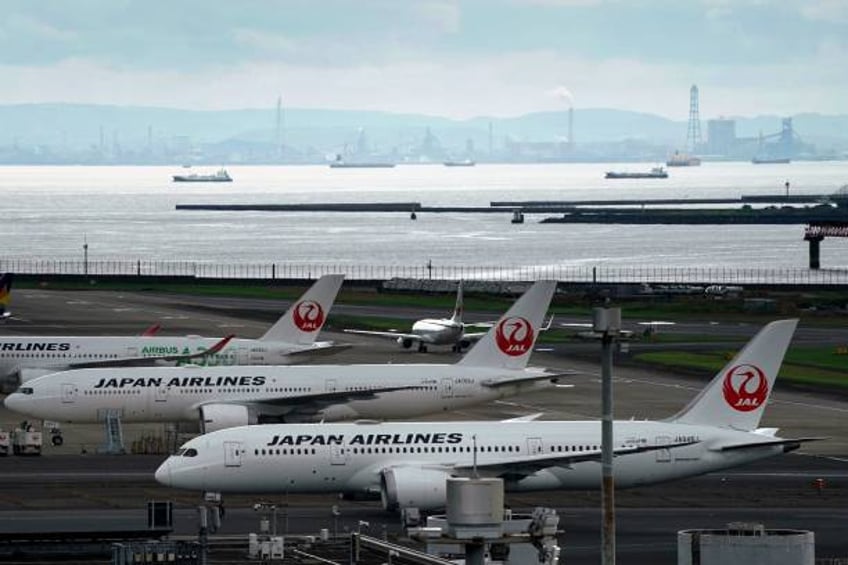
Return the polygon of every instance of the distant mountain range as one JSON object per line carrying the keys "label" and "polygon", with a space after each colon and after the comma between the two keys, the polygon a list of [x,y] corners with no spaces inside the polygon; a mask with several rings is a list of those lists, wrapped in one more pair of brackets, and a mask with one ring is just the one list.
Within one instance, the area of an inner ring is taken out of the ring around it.
{"label": "distant mountain range", "polygon": [[[445,154],[456,154],[473,148],[482,153],[492,147],[502,147],[508,141],[522,143],[551,143],[568,141],[568,112],[538,112],[511,118],[478,117],[464,121],[423,115],[381,112],[302,109],[285,109],[278,132],[275,108],[219,111],[198,111],[164,108],[61,104],[0,105],[0,153],[7,155],[34,148],[56,154],[106,151],[166,153],[175,155],[207,146],[224,145],[231,151],[260,151],[262,147],[277,147],[282,144],[303,155],[325,155],[364,145],[375,153],[396,154],[421,145],[430,132]],[[572,117],[575,147],[597,144],[643,143],[664,150],[684,146],[688,123],[650,114],[611,109],[575,109]],[[806,144],[812,144],[821,152],[844,154],[848,149],[848,115],[799,114],[793,117],[794,130]],[[749,137],[780,132],[782,116],[752,117],[734,117],[737,137]],[[703,137],[707,134],[706,120],[702,120]]]}

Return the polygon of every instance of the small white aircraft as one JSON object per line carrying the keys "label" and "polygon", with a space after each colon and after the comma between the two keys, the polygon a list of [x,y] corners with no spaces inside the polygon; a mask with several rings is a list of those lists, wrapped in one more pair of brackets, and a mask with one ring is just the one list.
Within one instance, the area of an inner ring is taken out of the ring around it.
{"label": "small white aircraft", "polygon": [[157,336],[158,325],[151,326],[140,336],[90,336],[74,337],[52,336],[0,336],[0,385],[6,391],[13,390],[18,384],[46,374],[64,370],[97,367],[116,367],[162,365],[203,362],[210,365],[265,365],[292,363],[292,356],[313,353],[333,353],[344,348],[328,342],[320,342],[316,340],[343,281],[343,275],[326,275],[317,280],[280,318],[260,339],[232,339],[224,349],[213,356],[203,353],[222,339],[196,336]]}
{"label": "small white aircraft", "polygon": [[378,331],[347,329],[343,330],[348,333],[378,336],[392,339],[405,349],[409,349],[416,343],[419,352],[426,352],[429,345],[450,345],[453,352],[460,352],[475,343],[486,334],[486,331],[468,331],[469,327],[490,328],[493,323],[463,323],[464,310],[462,281],[458,281],[457,294],[455,307],[450,318],[443,318],[435,319],[429,318],[418,320],[414,323],[409,333],[390,331]]}
{"label": "small white aircraft", "polygon": [[[290,424],[229,428],[189,440],[157,469],[155,479],[167,486],[224,493],[312,493],[337,492],[352,496],[380,496],[386,509],[410,507],[433,510],[444,506],[447,477],[503,477],[507,491],[599,488],[601,481],[601,421],[530,421],[529,417],[500,422],[482,421],[384,423]],[[821,438],[782,439],[776,436],[776,428],[757,428],[798,320],[770,322],[679,414],[661,421],[618,421],[614,423],[615,484],[620,487],[633,487],[689,477],[755,461],[797,449],[803,442]]]}
{"label": "small white aircraft", "polygon": [[4,400],[7,408],[27,416],[59,422],[98,423],[108,411],[118,414],[122,422],[199,422],[201,430],[210,431],[226,427],[267,422],[320,421],[361,418],[398,418],[456,409],[550,386],[565,373],[553,374],[541,369],[526,367],[536,339],[538,328],[557,285],[553,280],[535,283],[482,339],[455,364],[413,364],[216,367],[91,368],[55,373],[29,381]]}

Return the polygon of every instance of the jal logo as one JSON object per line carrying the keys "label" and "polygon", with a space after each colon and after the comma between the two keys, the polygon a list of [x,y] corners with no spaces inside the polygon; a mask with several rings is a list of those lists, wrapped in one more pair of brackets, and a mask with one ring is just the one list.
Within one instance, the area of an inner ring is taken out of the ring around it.
{"label": "jal logo", "polygon": [[495,340],[498,347],[503,353],[512,356],[520,356],[530,351],[532,347],[534,339],[534,334],[532,326],[529,321],[521,317],[511,317],[502,321],[497,325],[495,333]]}
{"label": "jal logo", "polygon": [[293,320],[295,325],[301,330],[307,332],[313,332],[318,330],[322,327],[325,318],[323,309],[319,303],[307,300],[308,301],[302,301],[295,306],[293,314]]}
{"label": "jal logo", "polygon": [[768,392],[768,382],[764,373],[760,368],[753,365],[744,364],[735,366],[728,371],[724,379],[723,388],[723,394],[727,403],[737,411],[748,412],[758,409],[765,403]]}

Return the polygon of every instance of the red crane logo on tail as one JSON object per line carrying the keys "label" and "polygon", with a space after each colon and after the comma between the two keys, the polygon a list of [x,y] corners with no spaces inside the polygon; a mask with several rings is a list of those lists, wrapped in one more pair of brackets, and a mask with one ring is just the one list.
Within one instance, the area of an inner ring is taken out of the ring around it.
{"label": "red crane logo on tail", "polygon": [[498,347],[502,352],[510,356],[520,356],[530,351],[534,341],[534,333],[533,328],[529,321],[522,317],[513,317],[502,320],[497,326],[495,333],[495,340]]}
{"label": "red crane logo on tail", "polygon": [[309,300],[298,302],[293,311],[293,321],[296,327],[305,332],[313,332],[318,330],[322,327],[325,317],[323,309],[319,303]]}
{"label": "red crane logo on tail", "polygon": [[723,385],[723,394],[727,403],[734,409],[741,412],[749,412],[760,408],[765,402],[768,392],[768,381],[763,371],[758,366],[744,364],[735,366],[726,373]]}

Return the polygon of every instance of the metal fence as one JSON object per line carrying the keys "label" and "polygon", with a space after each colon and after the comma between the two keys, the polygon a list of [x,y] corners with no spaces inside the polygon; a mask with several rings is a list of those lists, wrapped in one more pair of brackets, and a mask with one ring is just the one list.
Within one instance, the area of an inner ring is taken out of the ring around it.
{"label": "metal fence", "polygon": [[219,263],[180,261],[108,261],[0,259],[0,272],[41,275],[188,277],[203,279],[314,279],[324,274],[343,273],[350,280],[388,280],[397,278],[447,280],[526,281],[549,279],[564,282],[694,284],[748,285],[757,284],[816,285],[848,285],[848,269],[783,269],[704,267],[600,266],[515,266],[503,265],[481,266],[449,265],[377,265],[313,263]]}

